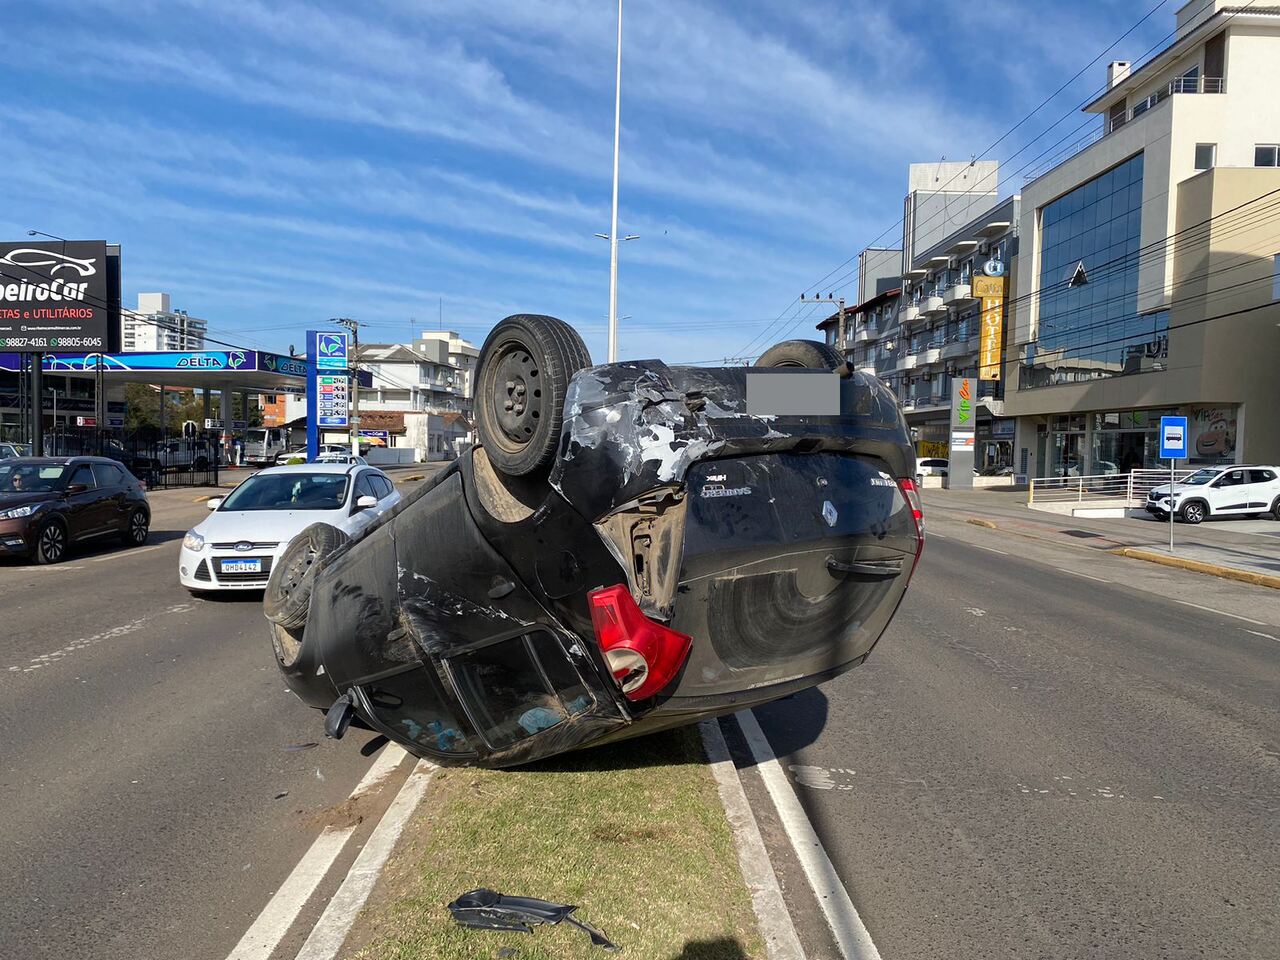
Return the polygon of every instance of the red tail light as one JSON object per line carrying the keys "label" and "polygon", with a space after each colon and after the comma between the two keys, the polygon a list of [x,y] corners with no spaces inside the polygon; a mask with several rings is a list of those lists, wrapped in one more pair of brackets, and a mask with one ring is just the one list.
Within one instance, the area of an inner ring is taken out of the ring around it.
{"label": "red tail light", "polygon": [[910,478],[902,478],[897,482],[911,512],[917,539],[917,549],[911,572],[913,574],[924,548],[925,538],[924,522],[921,497],[914,480]]}
{"label": "red tail light", "polygon": [[667,628],[646,618],[624,584],[593,591],[588,596],[596,638],[612,674],[627,698],[634,701],[643,700],[659,692],[673,680],[687,659],[692,641],[690,637]]}

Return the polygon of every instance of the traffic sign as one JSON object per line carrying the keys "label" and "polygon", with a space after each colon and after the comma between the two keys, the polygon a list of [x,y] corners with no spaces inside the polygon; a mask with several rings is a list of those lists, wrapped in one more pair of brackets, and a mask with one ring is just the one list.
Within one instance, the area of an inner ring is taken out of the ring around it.
{"label": "traffic sign", "polygon": [[1159,455],[1161,459],[1173,460],[1184,459],[1188,458],[1188,418],[1184,416],[1162,416],[1160,420],[1160,446]]}

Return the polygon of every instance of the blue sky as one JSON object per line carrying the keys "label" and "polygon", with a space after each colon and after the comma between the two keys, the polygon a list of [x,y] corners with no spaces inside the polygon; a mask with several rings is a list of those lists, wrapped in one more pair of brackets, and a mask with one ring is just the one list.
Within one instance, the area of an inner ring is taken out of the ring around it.
{"label": "blue sky", "polygon": [[[512,312],[551,312],[577,325],[598,363],[605,358],[609,244],[592,236],[609,228],[616,6],[609,0],[375,0],[339,3],[248,0],[4,3],[0,236],[17,239],[28,229],[122,243],[126,305],[141,290],[168,290],[176,306],[210,319],[212,335],[250,347],[302,346],[304,329],[341,314],[369,323],[364,339],[387,342],[436,325],[441,297],[445,326],[480,342],[495,321]],[[793,323],[791,301],[899,219],[908,162],[966,158],[982,150],[1154,6],[1154,2],[990,0],[951,16],[952,3],[718,0],[627,0],[624,38],[621,231],[641,237],[622,246],[620,355],[698,361],[741,354],[755,336],[813,335],[812,320]],[[1175,3],[1169,3],[990,156],[1005,160],[1098,89],[1109,59],[1134,59],[1172,29]],[[1017,169],[1082,122],[1074,113],[1005,166],[1000,192],[1013,192],[1023,179]],[[821,291],[852,282],[846,266]]]}

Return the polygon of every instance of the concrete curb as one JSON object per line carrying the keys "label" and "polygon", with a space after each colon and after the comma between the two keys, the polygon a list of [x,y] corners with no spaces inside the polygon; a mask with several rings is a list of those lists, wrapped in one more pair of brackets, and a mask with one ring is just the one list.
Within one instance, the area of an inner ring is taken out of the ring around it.
{"label": "concrete curb", "polygon": [[1129,547],[1121,547],[1107,552],[1117,555],[1237,581],[1280,590],[1280,576],[1273,576],[1221,565],[1200,561]]}
{"label": "concrete curb", "polygon": [[721,801],[734,835],[741,872],[750,894],[759,929],[769,960],[805,960],[806,956],[797,935],[774,869],[717,720],[702,720],[698,725],[711,771],[717,783]]}

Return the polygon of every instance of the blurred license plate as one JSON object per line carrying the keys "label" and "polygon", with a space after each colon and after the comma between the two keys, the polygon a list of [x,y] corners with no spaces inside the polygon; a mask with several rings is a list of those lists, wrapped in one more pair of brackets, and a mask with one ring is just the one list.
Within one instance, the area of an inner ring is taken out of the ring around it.
{"label": "blurred license plate", "polygon": [[840,377],[833,372],[814,370],[781,371],[771,370],[767,372],[755,371],[746,373],[746,390],[747,414],[754,416],[839,416],[841,412],[840,403]]}
{"label": "blurred license plate", "polygon": [[247,559],[243,560],[223,560],[220,568],[222,573],[260,573],[262,569],[262,563],[261,559]]}

